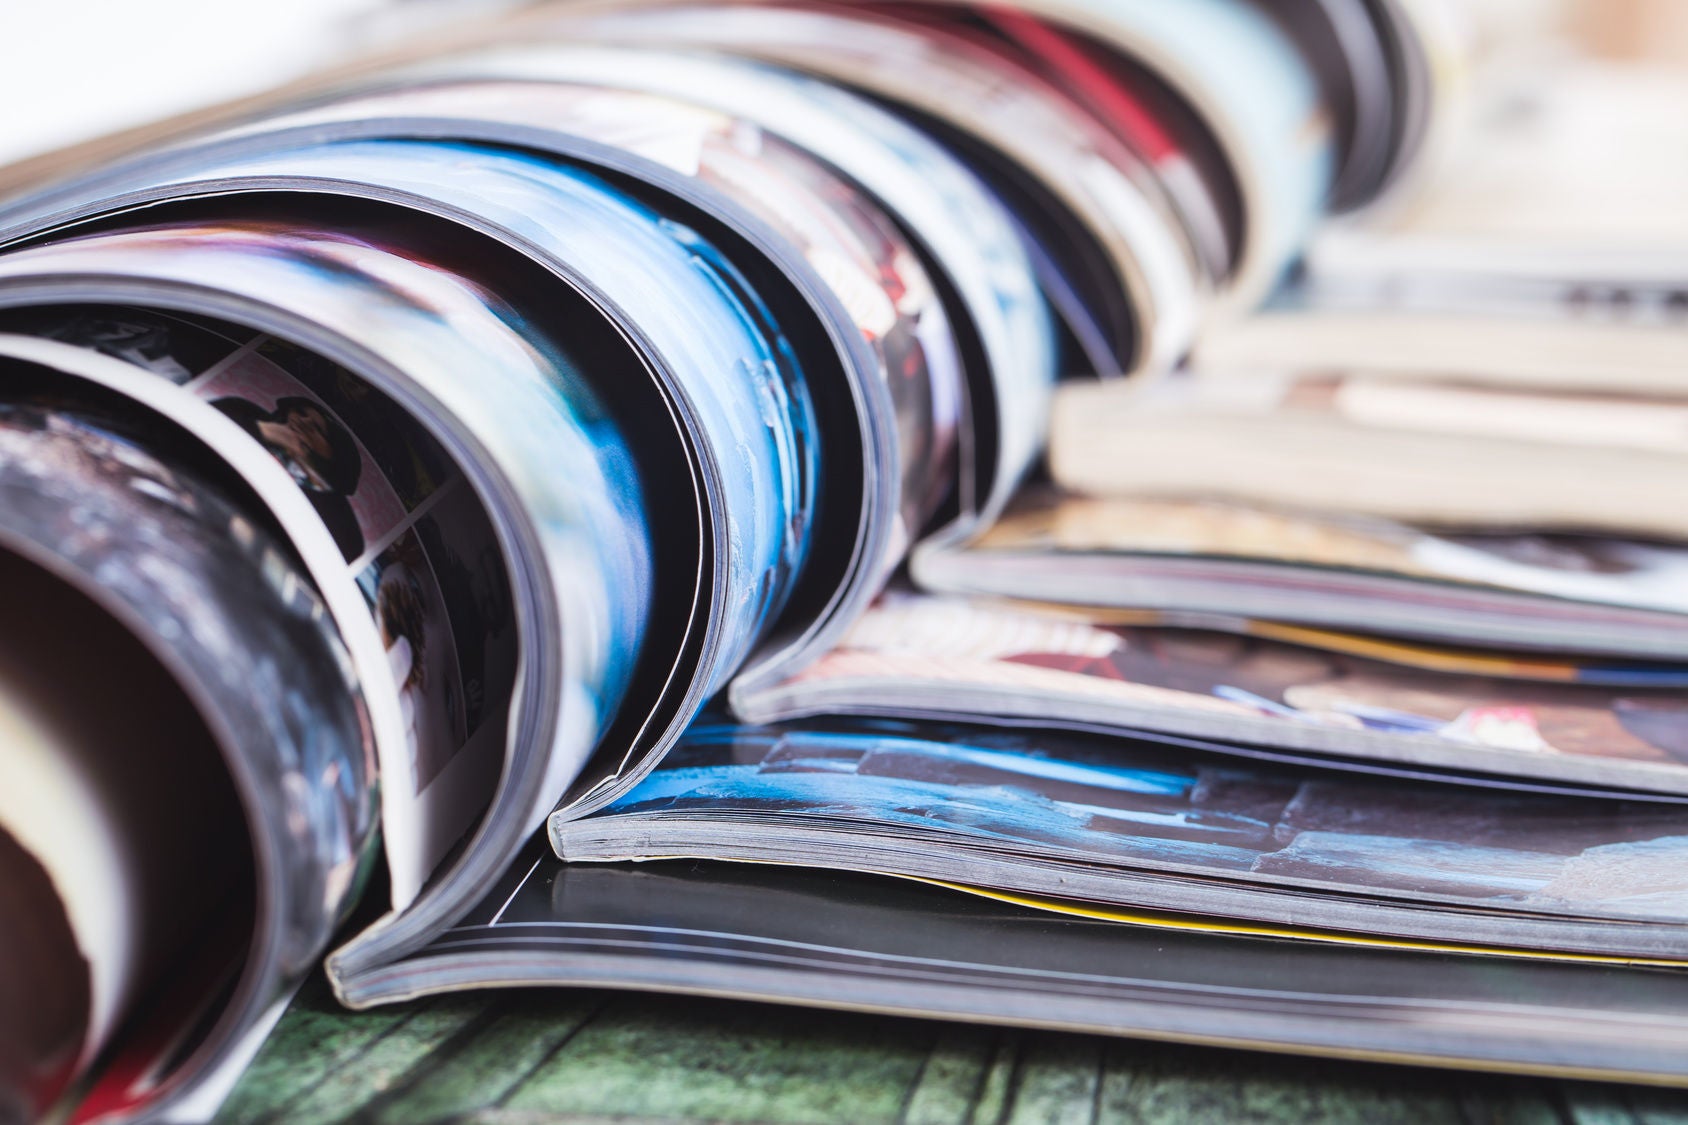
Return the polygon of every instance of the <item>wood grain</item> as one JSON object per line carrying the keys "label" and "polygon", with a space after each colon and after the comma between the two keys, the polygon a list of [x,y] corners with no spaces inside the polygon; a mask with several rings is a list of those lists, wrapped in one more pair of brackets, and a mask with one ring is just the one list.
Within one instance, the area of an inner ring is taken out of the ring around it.
{"label": "wood grain", "polygon": [[304,990],[228,1102],[221,1120],[244,1125],[344,1122],[474,1125],[577,1125],[613,1121],[766,1123],[770,1125],[1064,1125],[1264,1122],[1288,1125],[1688,1125],[1688,1094],[1272,1056],[1220,1050],[675,997],[563,990],[478,993],[361,1013],[339,1010],[321,981]]}

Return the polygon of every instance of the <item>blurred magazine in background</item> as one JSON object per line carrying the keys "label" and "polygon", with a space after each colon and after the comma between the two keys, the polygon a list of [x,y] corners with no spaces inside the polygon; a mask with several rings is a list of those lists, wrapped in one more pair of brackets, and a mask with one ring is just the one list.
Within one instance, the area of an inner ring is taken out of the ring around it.
{"label": "blurred magazine in background", "polygon": [[[1672,479],[1683,471],[1683,293],[1674,199],[1688,183],[1688,167],[1672,167],[1682,72],[1659,59],[1642,66],[1588,58],[1561,38],[1479,34],[1465,120],[1413,191],[1322,229],[1299,268],[1259,311],[1212,327],[1185,368],[1157,382],[1130,387],[1065,387],[1056,403],[1049,461],[1057,488],[1024,496],[1012,516],[970,549],[929,552],[915,572],[935,589],[1060,605],[1099,624],[1173,624],[1283,640],[1413,668],[1489,674],[1528,695],[1530,682],[1672,685],[1680,660],[1675,574],[1687,557]],[[1669,15],[1641,2],[1566,13],[1566,26],[1593,25],[1607,46]]]}

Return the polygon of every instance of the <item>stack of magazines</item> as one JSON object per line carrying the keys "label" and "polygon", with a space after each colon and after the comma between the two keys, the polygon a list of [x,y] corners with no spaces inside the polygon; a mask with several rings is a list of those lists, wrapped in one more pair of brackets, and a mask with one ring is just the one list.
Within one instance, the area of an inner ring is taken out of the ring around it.
{"label": "stack of magazines", "polygon": [[519,10],[250,101],[66,153],[0,208],[0,855],[0,1119],[194,1120],[212,1112],[304,976],[323,962],[340,1000],[356,1008],[464,988],[549,984],[651,989],[1495,1069],[1688,1082],[1688,522],[1675,510],[1684,403],[1566,377],[1547,388],[1331,364],[1288,349],[1243,362],[1285,307],[1359,290],[1295,263],[1322,217],[1386,202],[1415,180],[1458,96],[1458,37],[1429,0],[1022,0],[1014,4],[574,1]]}

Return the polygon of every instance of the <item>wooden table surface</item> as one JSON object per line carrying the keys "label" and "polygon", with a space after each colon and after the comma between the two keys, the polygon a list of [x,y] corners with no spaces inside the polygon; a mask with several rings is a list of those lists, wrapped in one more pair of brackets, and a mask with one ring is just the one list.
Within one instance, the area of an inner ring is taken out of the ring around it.
{"label": "wooden table surface", "polygon": [[1445,1072],[699,999],[571,990],[483,992],[360,1013],[340,1010],[318,979],[305,988],[225,1106],[221,1121],[296,1125],[348,1121],[418,1125],[447,1121],[488,1125],[630,1121],[814,1123],[1082,1123],[1264,1122],[1387,1125],[1447,1122],[1525,1125],[1688,1125],[1688,1092]]}

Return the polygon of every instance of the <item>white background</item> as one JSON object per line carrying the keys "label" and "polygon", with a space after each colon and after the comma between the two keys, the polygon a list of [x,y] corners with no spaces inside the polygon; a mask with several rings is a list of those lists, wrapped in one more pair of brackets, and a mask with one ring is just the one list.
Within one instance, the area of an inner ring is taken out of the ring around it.
{"label": "white background", "polygon": [[367,33],[368,15],[393,5],[394,0],[0,0],[0,164],[222,99],[260,90],[354,49]]}

